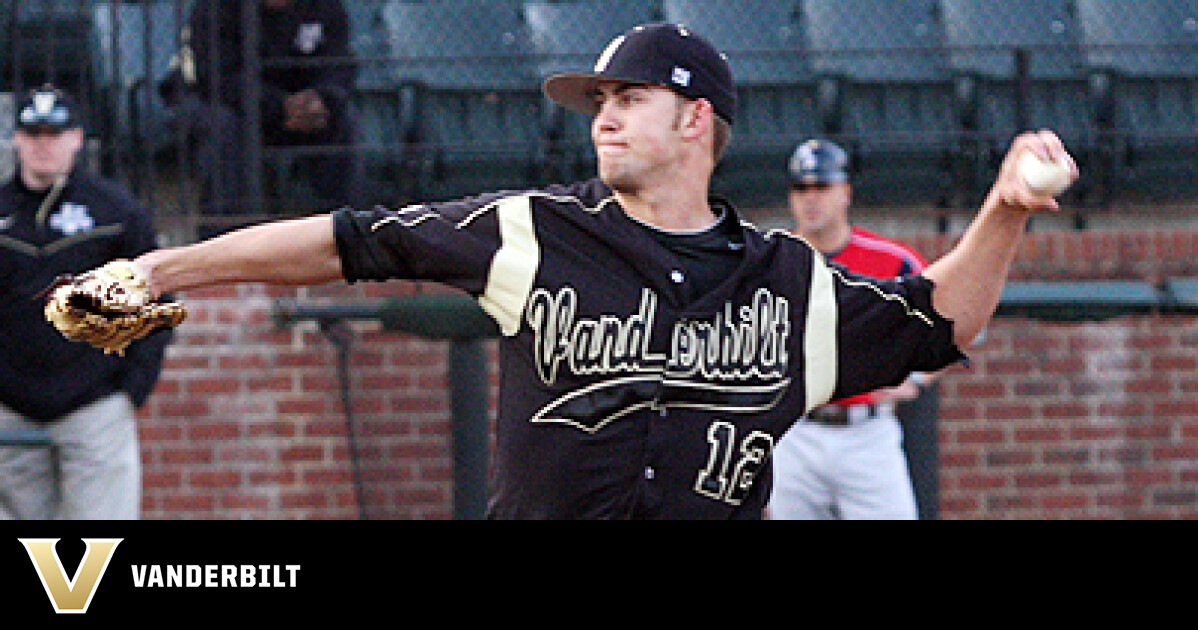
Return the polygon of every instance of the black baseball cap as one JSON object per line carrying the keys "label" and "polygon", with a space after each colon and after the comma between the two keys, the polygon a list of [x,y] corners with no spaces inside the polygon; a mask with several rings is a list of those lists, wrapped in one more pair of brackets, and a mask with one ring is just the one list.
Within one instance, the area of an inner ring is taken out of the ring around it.
{"label": "black baseball cap", "polygon": [[78,104],[66,92],[49,85],[28,92],[17,105],[15,125],[17,129],[36,127],[46,127],[62,130],[72,129],[83,126]]}
{"label": "black baseball cap", "polygon": [[562,73],[551,76],[543,83],[543,90],[550,99],[570,109],[592,115],[598,112],[594,96],[599,81],[617,81],[638,84],[648,84],[666,87],[688,98],[709,100],[718,116],[732,125],[736,114],[736,93],[730,66],[726,57],[715,49],[710,42],[682,25],[663,23],[651,23],[637,26],[612,40],[599,57],[592,73]]}
{"label": "black baseball cap", "polygon": [[832,142],[821,139],[812,139],[800,144],[794,152],[789,162],[790,177],[792,186],[823,185],[849,182],[849,155],[843,148]]}

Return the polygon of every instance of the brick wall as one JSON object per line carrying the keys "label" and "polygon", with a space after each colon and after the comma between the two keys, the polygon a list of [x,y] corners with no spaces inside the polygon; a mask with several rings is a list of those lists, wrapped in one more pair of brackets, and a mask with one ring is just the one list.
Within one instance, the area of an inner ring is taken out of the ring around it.
{"label": "brick wall", "polygon": [[[1100,323],[1061,324],[1005,319],[994,322],[970,369],[955,369],[944,380],[940,431],[942,518],[1198,518],[1198,321],[1191,317],[1155,315]],[[185,295],[194,313],[169,351],[164,379],[142,415],[146,518],[356,518],[357,505],[338,384],[337,351],[313,325],[279,331],[270,318],[272,302],[282,297],[318,302],[375,298],[432,289],[404,282],[350,288],[340,285],[304,290],[280,290],[248,285]],[[445,392],[445,344],[382,331],[357,325],[350,367],[369,516],[391,518],[448,518],[452,513],[450,420]],[[1198,275],[1198,232],[1057,233],[1028,236],[1016,267],[1016,278],[1161,278],[1173,275]],[[932,258],[951,247],[951,238],[929,235],[906,239]]]}
{"label": "brick wall", "polygon": [[943,386],[940,431],[942,516],[958,518],[1162,518],[1198,516],[1198,320],[1190,317],[1141,317],[1101,323],[1056,324],[1003,319],[991,325],[985,344],[975,351],[972,369],[954,371]]}
{"label": "brick wall", "polygon": [[[357,500],[338,370],[338,349],[312,324],[279,330],[270,316],[277,299],[299,299],[307,302],[360,300],[407,293],[421,289],[403,282],[360,288],[334,286],[305,290],[278,290],[250,284],[182,295],[193,312],[169,352],[162,381],[142,415],[145,516],[151,518],[357,518]],[[375,518],[447,518],[452,512],[450,423],[445,392],[445,344],[382,331],[356,323],[350,358],[351,391],[368,515]]]}

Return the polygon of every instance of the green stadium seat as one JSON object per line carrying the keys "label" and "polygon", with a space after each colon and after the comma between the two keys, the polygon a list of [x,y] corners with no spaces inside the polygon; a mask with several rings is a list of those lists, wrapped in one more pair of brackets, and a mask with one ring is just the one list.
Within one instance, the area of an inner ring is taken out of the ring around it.
{"label": "green stadium seat", "polygon": [[144,4],[117,2],[97,2],[93,8],[95,51],[94,80],[100,103],[103,107],[103,125],[113,145],[128,148],[134,143],[138,143],[151,154],[174,143],[169,128],[170,112],[158,93],[158,84],[169,73],[170,65],[178,50],[181,26],[186,17],[184,9],[171,2],[162,1]]}
{"label": "green stadium seat", "polygon": [[945,56],[936,0],[805,0],[802,7],[810,64],[837,102],[827,108],[836,115],[827,134],[850,148],[853,155],[855,198],[862,203],[937,203],[948,195],[951,184],[948,162],[960,137],[954,114],[954,85]]}
{"label": "green stadium seat", "polygon": [[1015,79],[1013,48],[1024,48],[1031,51],[1030,75],[1035,80],[1072,79],[1077,77],[1082,68],[1081,51],[1079,43],[1080,32],[1071,0],[941,0],[941,9],[950,61],[954,69],[976,73],[983,76],[1006,79]]}
{"label": "green stadium seat", "polygon": [[14,30],[13,9],[15,0],[0,0],[0,92],[10,92],[14,91],[13,78],[13,41]]}
{"label": "green stadium seat", "polygon": [[[1085,167],[1096,148],[1096,131],[1093,118],[1088,78],[1081,52],[1080,29],[1072,0],[940,0],[950,67],[958,81],[959,93],[963,105],[974,109],[966,115],[970,129],[993,157],[992,170],[997,168],[998,160],[1016,134],[1033,129],[1050,128],[1059,134]],[[1085,179],[1071,194],[1084,192],[1088,183]]]}
{"label": "green stadium seat", "polygon": [[389,47],[394,58],[393,71],[397,80],[418,82],[436,89],[525,89],[536,78],[528,61],[531,52],[527,30],[523,21],[522,4],[506,0],[443,0],[438,2],[387,2],[382,8],[382,16],[390,36]]}
{"label": "green stadium seat", "polygon": [[1089,280],[1085,281],[1021,281],[1008,283],[1002,294],[997,312],[998,316],[1019,317],[1057,321],[1099,321],[1131,314],[1152,312],[1160,309],[1165,303],[1165,295],[1147,282],[1130,281]]}
{"label": "green stadium seat", "polygon": [[1194,54],[1198,44],[1198,0],[1076,0],[1086,65],[1093,69],[1106,69],[1125,76],[1151,78],[1192,78],[1198,75],[1198,55]]}
{"label": "green stadium seat", "polygon": [[36,2],[16,1],[6,8],[14,18],[6,37],[11,37],[10,49],[14,89],[20,90],[34,88],[48,81],[75,94],[86,94],[88,89],[88,73],[91,62],[90,27],[90,3],[77,0],[40,0]]}
{"label": "green stadium seat", "polygon": [[811,65],[816,73],[843,76],[857,82],[945,82],[949,79],[943,44],[943,28],[938,15],[938,0],[803,0],[802,13]]}
{"label": "green stadium seat", "polygon": [[394,85],[390,69],[391,61],[390,36],[383,15],[384,0],[357,0],[344,3],[350,22],[350,49],[359,61],[359,66],[356,82],[357,89],[368,91],[393,89]]}
{"label": "green stadium seat", "polygon": [[428,3],[387,2],[381,12],[390,36],[389,45],[394,61],[392,78],[397,85],[416,85],[421,116],[404,116],[418,127],[403,131],[415,160],[432,163],[432,178],[417,185],[416,194],[425,199],[455,198],[491,189],[528,186],[533,174],[542,103],[521,5],[509,0],[448,0]]}
{"label": "green stadium seat", "polygon": [[1198,278],[1190,277],[1170,278],[1165,281],[1164,290],[1173,309],[1191,313],[1198,312]]}
{"label": "green stadium seat", "polygon": [[523,11],[537,60],[537,74],[542,77],[558,72],[590,71],[600,53],[614,37],[637,25],[653,21],[655,0],[628,0],[621,2],[611,2],[607,0],[576,0],[568,2],[545,2],[531,1],[523,3]]}
{"label": "green stadium seat", "polygon": [[1090,72],[1104,148],[1106,184],[1118,195],[1148,200],[1174,197],[1191,198],[1198,193],[1198,88],[1198,0],[1077,0],[1085,61]]}
{"label": "green stadium seat", "polygon": [[413,114],[403,107],[404,89],[393,76],[389,32],[383,16],[384,0],[357,0],[344,3],[350,22],[350,47],[358,62],[358,70],[351,100],[357,125],[356,149],[358,153],[363,193],[362,203],[398,204],[408,200],[411,193],[407,188],[421,177],[405,177],[404,173],[419,171],[418,162],[405,163],[404,116]]}
{"label": "green stadium seat", "polygon": [[791,84],[811,80],[811,72],[802,54],[804,48],[803,31],[800,21],[800,2],[792,0],[739,0],[735,2],[716,0],[664,0],[663,7],[666,21],[688,26],[711,41],[718,49],[727,54],[737,83],[742,86]]}
{"label": "green stadium seat", "polygon": [[[523,8],[534,51],[538,77],[542,78],[558,72],[589,71],[600,54],[612,39],[630,28],[654,20],[654,2],[650,0],[615,2],[604,0],[583,0],[562,3],[526,2]],[[537,170],[543,183],[589,178],[595,175],[594,151],[590,137],[590,117],[567,110],[547,101],[545,105]]]}
{"label": "green stadium seat", "polygon": [[713,178],[713,189],[744,205],[777,205],[785,202],[787,181],[786,169],[789,156],[800,141],[822,132],[817,107],[817,87],[807,57],[800,2],[796,0],[663,0],[664,20],[686,25],[711,41],[716,48],[727,54],[738,88],[738,112],[733,141]]}

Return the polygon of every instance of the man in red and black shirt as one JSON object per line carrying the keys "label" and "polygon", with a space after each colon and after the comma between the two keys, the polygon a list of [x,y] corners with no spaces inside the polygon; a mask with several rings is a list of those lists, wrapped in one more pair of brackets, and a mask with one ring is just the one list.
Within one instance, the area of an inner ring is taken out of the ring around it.
{"label": "man in red and black shirt", "polygon": [[[897,402],[915,398],[929,377],[918,372],[900,386],[845,398],[814,409],[779,441],[774,456],[775,481],[770,504],[770,516],[779,519],[917,519],[917,508],[902,445],[902,430],[894,410]],[[853,192],[847,172],[848,154],[836,144],[822,140],[809,140],[798,147],[790,163],[791,183],[790,208],[797,225],[796,232],[831,261],[859,275],[882,279],[893,279],[921,273],[928,263],[908,246],[851,224],[848,216]]]}

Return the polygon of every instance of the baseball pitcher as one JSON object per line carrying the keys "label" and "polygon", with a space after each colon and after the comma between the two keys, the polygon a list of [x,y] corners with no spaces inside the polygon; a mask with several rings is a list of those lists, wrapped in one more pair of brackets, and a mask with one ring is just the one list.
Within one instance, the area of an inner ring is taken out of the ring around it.
{"label": "baseball pitcher", "polygon": [[132,261],[149,286],[149,297],[222,283],[257,282],[285,285],[412,279],[439,281],[473,294],[502,330],[497,450],[490,515],[495,518],[654,518],[759,519],[769,494],[770,460],[775,443],[796,419],[827,401],[900,383],[911,371],[933,371],[963,359],[960,350],[992,315],[1030,211],[1057,209],[1054,199],[1034,194],[1009,165],[1024,152],[1073,164],[1057,136],[1047,132],[1020,136],[980,215],[956,249],[918,276],[889,281],[868,280],[831,267],[804,241],[785,232],[764,232],[742,222],[732,203],[709,194],[710,179],[736,119],[736,93],[728,62],[704,38],[682,26],[654,22],[618,36],[601,54],[592,72],[551,76],[543,87],[552,100],[590,116],[600,176],[592,181],[391,210],[340,210],[329,215],[259,225],[186,247],[158,250]]}

